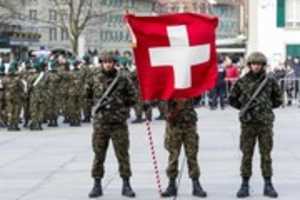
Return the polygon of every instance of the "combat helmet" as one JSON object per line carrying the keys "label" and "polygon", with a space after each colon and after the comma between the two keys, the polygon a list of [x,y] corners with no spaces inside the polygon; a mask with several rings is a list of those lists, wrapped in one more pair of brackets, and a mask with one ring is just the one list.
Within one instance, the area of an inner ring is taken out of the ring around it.
{"label": "combat helmet", "polygon": [[263,64],[261,65],[266,66],[267,64],[267,59],[265,55],[263,53],[259,52],[254,52],[250,54],[247,59],[247,65],[250,66],[250,64],[254,63],[259,64]]}

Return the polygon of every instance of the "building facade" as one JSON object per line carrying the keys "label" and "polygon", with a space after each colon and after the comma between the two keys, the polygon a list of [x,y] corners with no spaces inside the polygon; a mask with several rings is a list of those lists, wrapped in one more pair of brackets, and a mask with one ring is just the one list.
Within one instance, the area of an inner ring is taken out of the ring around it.
{"label": "building facade", "polygon": [[289,56],[296,57],[300,57],[300,11],[300,0],[250,0],[249,3],[249,31],[248,52],[257,51],[261,51],[265,53],[269,59],[272,65],[276,65],[278,62],[282,62]]}
{"label": "building facade", "polygon": [[[136,13],[149,14],[152,12],[152,0],[93,0],[93,4],[95,10],[99,10],[99,13],[105,13],[101,18],[93,20],[86,28],[79,39],[79,48],[81,52],[83,52],[89,49],[93,50],[96,49],[101,52],[104,48],[109,50],[118,49],[129,49],[131,39],[123,19],[126,9]],[[68,31],[58,26],[60,16],[54,5],[53,0],[27,0],[22,10],[23,15],[16,16],[13,23],[19,23],[31,29],[35,30],[41,34],[40,42],[31,45],[30,48],[36,50],[42,46],[50,50],[59,50],[59,49],[71,51],[70,39],[69,36]]]}

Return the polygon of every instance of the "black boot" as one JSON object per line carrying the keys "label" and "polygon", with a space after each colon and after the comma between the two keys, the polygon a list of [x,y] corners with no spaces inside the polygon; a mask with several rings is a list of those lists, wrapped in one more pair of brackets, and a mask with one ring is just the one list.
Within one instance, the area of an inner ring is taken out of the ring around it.
{"label": "black boot", "polygon": [[237,195],[238,198],[244,198],[249,196],[249,177],[243,177],[243,178],[242,182],[241,187],[238,192]]}
{"label": "black boot", "polygon": [[156,118],[154,119],[156,120],[165,120],[165,116],[161,114]]}
{"label": "black boot", "polygon": [[101,179],[96,178],[95,180],[94,178],[94,185],[90,193],[89,192],[89,197],[91,198],[95,198],[99,197],[103,195],[101,183]]}
{"label": "black boot", "polygon": [[53,119],[53,127],[58,127],[58,123],[56,118],[54,121]]}
{"label": "black boot", "polygon": [[91,121],[91,120],[90,116],[86,116],[83,120],[82,122],[85,123],[90,123]]}
{"label": "black boot", "polygon": [[270,177],[266,177],[265,180],[264,191],[264,195],[272,198],[277,198],[278,196],[278,194],[274,188]]}
{"label": "black boot", "polygon": [[193,190],[192,194],[195,196],[200,197],[207,197],[207,193],[205,192],[201,186],[200,182],[199,182],[198,178],[194,178],[196,179],[192,179]]}
{"label": "black boot", "polygon": [[49,120],[48,127],[54,127],[54,121],[53,120]]}
{"label": "black boot", "polygon": [[40,121],[38,124],[38,130],[43,130],[42,125],[42,123]]}
{"label": "black boot", "polygon": [[174,178],[170,178],[168,187],[167,188],[161,195],[163,197],[168,197],[177,196],[177,195],[176,179]]}
{"label": "black boot", "polygon": [[122,193],[123,196],[134,198],[136,196],[134,191],[132,190],[129,180],[129,178],[123,178],[123,182]]}

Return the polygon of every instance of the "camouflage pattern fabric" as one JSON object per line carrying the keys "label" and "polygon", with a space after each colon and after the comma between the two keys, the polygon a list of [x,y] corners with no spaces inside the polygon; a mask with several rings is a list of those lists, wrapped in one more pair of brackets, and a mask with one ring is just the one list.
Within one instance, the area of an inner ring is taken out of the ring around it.
{"label": "camouflage pattern fabric", "polygon": [[185,102],[180,102],[172,101],[168,102],[167,119],[167,124],[165,136],[165,147],[169,153],[168,165],[167,170],[167,176],[170,178],[176,178],[178,174],[178,160],[180,153],[182,145],[183,146],[187,159],[189,174],[190,178],[199,178],[200,172],[197,160],[197,155],[199,147],[199,137],[197,133],[196,123],[197,121],[197,115],[192,105],[192,101],[189,100]]}
{"label": "camouflage pattern fabric", "polygon": [[0,74],[0,128],[5,126],[7,120],[6,119],[5,108],[6,110],[5,101],[5,97],[4,82],[4,78],[5,76]]}
{"label": "camouflage pattern fabric", "polygon": [[30,91],[29,96],[30,103],[29,107],[31,120],[30,127],[33,129],[37,129],[41,124],[43,122],[45,110],[45,103],[46,83],[46,74],[44,74],[43,78],[35,85],[34,85],[36,81],[39,77],[41,73],[33,73],[28,79],[29,89]]}
{"label": "camouflage pattern fabric", "polygon": [[81,74],[81,80],[84,87],[83,88],[83,93],[82,106],[83,114],[85,119],[89,119],[91,117],[91,113],[93,104],[93,96],[92,87],[93,82],[92,80],[93,72],[90,66],[88,65],[84,65],[80,68]]}
{"label": "camouflage pattern fabric", "polygon": [[70,120],[71,125],[79,125],[81,121],[81,117],[82,97],[82,91],[83,85],[81,81],[81,75],[79,70],[75,70],[70,73],[69,82],[70,87],[68,89],[68,99],[67,103]]}
{"label": "camouflage pattern fabric", "polygon": [[19,76],[15,74],[11,74],[7,76],[6,76],[3,82],[4,83],[5,97],[6,105],[6,109],[8,125],[11,126],[17,126],[19,122],[20,113],[22,104],[23,94],[23,88],[21,80]]}
{"label": "camouflage pattern fabric", "polygon": [[58,89],[60,86],[61,77],[59,75],[57,71],[50,71],[47,77],[47,94],[48,96],[46,105],[47,109],[47,119],[56,121],[59,115],[59,101],[60,103],[59,95],[59,91]]}
{"label": "camouflage pattern fabric", "polygon": [[[93,127],[94,130],[92,139],[93,149],[95,156],[92,169],[92,176],[95,178],[103,176],[104,172],[103,166],[108,146],[109,139],[112,140],[113,145],[119,165],[120,176],[124,178],[132,176],[131,175],[129,160],[129,143],[128,128],[126,122],[129,115],[129,108],[134,105],[136,98],[136,94],[132,83],[126,74],[122,74],[117,83],[112,93],[108,97],[109,103],[94,116]],[[107,88],[117,75],[115,70],[109,72],[101,70],[94,74],[93,81],[93,92],[95,96],[95,99],[99,99],[103,94]]]}
{"label": "camouflage pattern fabric", "polygon": [[[252,174],[251,167],[252,169],[252,160],[256,141],[258,140],[261,158],[261,167],[263,176],[268,177],[272,176],[272,166],[271,153],[273,145],[273,132],[272,130],[275,117],[272,109],[280,106],[283,102],[282,92],[274,77],[269,77],[265,86],[254,101],[252,103],[244,116],[240,117],[241,125],[240,147],[243,154],[241,168],[241,175],[245,177],[250,177]],[[254,73],[251,71],[237,81],[232,90],[229,99],[229,104],[235,108],[240,109],[247,104],[252,95],[259,86],[261,82],[265,79],[266,75],[265,71],[263,70],[259,73]]]}
{"label": "camouflage pattern fabric", "polygon": [[261,169],[263,177],[272,177],[272,164],[271,153],[273,146],[273,136],[272,125],[259,125],[251,126],[242,124],[241,128],[242,132],[240,138],[240,148],[243,154],[242,158],[241,169],[241,177],[251,177],[252,173],[252,160],[254,152],[256,142],[258,141],[261,159]]}

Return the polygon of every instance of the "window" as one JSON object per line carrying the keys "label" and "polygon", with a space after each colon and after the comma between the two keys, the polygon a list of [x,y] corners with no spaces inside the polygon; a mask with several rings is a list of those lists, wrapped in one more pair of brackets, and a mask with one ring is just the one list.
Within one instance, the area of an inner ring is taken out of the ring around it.
{"label": "window", "polygon": [[286,27],[289,28],[300,28],[300,11],[299,13],[300,7],[300,0],[286,0]]}
{"label": "window", "polygon": [[57,14],[56,10],[54,10],[50,9],[49,12],[49,20],[52,21],[56,21],[57,19]]}
{"label": "window", "polygon": [[62,41],[70,39],[69,38],[68,30],[61,28],[61,39]]}
{"label": "window", "polygon": [[57,29],[55,28],[49,28],[49,40],[52,41],[57,41]]}
{"label": "window", "polygon": [[29,19],[32,20],[37,20],[37,10],[30,9],[29,12]]}

